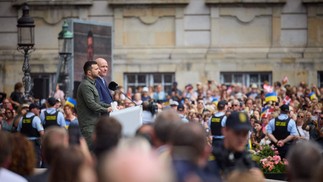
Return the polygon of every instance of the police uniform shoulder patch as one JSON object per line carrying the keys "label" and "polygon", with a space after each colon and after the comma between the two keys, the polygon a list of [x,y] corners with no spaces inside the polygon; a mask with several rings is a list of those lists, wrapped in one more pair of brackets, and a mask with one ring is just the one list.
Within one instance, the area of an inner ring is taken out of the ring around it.
{"label": "police uniform shoulder patch", "polygon": [[247,121],[247,119],[246,114],[243,113],[239,113],[239,118],[240,122],[242,122],[243,123]]}

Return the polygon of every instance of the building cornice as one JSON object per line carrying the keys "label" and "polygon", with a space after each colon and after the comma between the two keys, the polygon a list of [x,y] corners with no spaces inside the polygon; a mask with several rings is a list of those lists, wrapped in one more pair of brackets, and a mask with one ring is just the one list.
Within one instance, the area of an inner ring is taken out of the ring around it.
{"label": "building cornice", "polygon": [[[12,2],[12,6],[18,9],[21,8],[22,4],[26,2],[27,2],[30,9],[30,15],[31,17],[41,19],[48,24],[53,25],[54,25],[61,22],[61,20],[69,18],[76,18],[78,19],[88,17],[86,9],[93,5],[93,0],[59,0],[55,1],[49,0],[27,0],[29,1],[21,0],[16,0]],[[21,11],[18,11],[18,17],[22,16],[20,15]]]}
{"label": "building cornice", "polygon": [[[27,2],[29,6],[92,6],[93,2],[93,0],[58,0],[54,1],[50,0],[29,0]],[[22,4],[26,2],[26,0],[16,0],[11,4],[16,7],[20,7]]]}
{"label": "building cornice", "polygon": [[211,4],[217,5],[221,4],[225,5],[236,4],[284,4],[288,1],[286,0],[205,0],[205,3],[208,5],[213,5]]}
{"label": "building cornice", "polygon": [[188,5],[190,1],[191,0],[108,0],[109,5],[112,6],[119,6],[140,5]]}
{"label": "building cornice", "polygon": [[323,3],[323,0],[303,0],[301,1],[305,4],[321,3]]}

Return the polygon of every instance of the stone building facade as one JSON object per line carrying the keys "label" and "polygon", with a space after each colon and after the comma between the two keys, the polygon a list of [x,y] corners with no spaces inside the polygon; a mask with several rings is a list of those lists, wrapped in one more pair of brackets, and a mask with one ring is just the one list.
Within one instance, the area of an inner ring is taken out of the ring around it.
{"label": "stone building facade", "polygon": [[[50,85],[39,89],[49,90],[53,81],[58,62],[57,35],[65,19],[78,19],[87,21],[111,23],[113,30],[113,36],[112,79],[126,87],[135,86],[151,86],[162,82],[166,90],[174,80],[178,81],[180,88],[189,83],[204,82],[209,79],[224,83],[241,83],[247,85],[254,83],[260,84],[265,80],[272,82],[280,80],[286,75],[289,79],[290,84],[294,85],[302,81],[323,86],[323,0],[66,0],[54,1],[50,0],[38,1],[29,0],[30,14],[34,19],[36,24],[35,35],[36,51],[31,54],[31,70],[33,78]],[[21,80],[23,73],[21,69],[23,57],[16,49],[17,45],[17,32],[16,23],[21,14],[20,5],[26,1],[16,0],[0,1],[0,75],[0,90],[9,93],[13,90],[14,83]]]}

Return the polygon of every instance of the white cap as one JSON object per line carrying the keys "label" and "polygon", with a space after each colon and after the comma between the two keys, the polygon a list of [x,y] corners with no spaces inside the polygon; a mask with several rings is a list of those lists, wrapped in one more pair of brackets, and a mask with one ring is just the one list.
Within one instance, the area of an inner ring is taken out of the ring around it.
{"label": "white cap", "polygon": [[251,87],[252,88],[257,88],[257,86],[254,82]]}
{"label": "white cap", "polygon": [[281,91],[282,90],[286,92],[286,88],[285,87],[281,87]]}
{"label": "white cap", "polygon": [[148,92],[148,90],[149,92],[148,87],[145,87],[141,90],[144,92]]}
{"label": "white cap", "polygon": [[23,104],[22,103],[22,108],[29,108],[29,104],[25,104],[27,103]]}
{"label": "white cap", "polygon": [[176,101],[172,100],[170,100],[170,104],[171,106],[174,105],[178,106],[180,104]]}

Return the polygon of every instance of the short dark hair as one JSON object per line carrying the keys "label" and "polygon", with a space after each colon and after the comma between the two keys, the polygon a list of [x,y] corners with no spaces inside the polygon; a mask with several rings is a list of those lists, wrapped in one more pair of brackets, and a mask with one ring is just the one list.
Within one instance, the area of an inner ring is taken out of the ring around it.
{"label": "short dark hair", "polygon": [[[176,132],[173,133],[171,137],[171,142],[173,146],[173,150],[172,152],[177,154],[180,155],[188,155],[194,158],[198,158],[203,152],[206,145],[207,145],[206,132],[204,128],[200,125],[196,123],[184,123],[176,128]],[[176,148],[181,148],[183,149],[184,146],[188,149],[186,150],[177,150]]]}
{"label": "short dark hair", "polygon": [[278,81],[276,81],[275,84],[276,86],[281,87],[281,83]]}
{"label": "short dark hair", "polygon": [[[50,166],[51,168],[50,172],[48,176],[48,181],[76,181],[80,180],[80,168],[87,162],[84,154],[82,151],[80,146],[69,146],[71,147],[63,148],[58,148],[55,155],[60,157],[56,157],[54,161],[52,166]],[[64,170],[62,171],[63,168],[69,170]]]}
{"label": "short dark hair", "polygon": [[310,181],[313,177],[318,167],[323,160],[322,155],[321,147],[316,143],[315,143],[311,141],[308,142],[304,142],[298,143],[291,148],[287,156],[288,163],[288,168],[289,176],[292,181],[302,180],[306,181]]}
{"label": "short dark hair", "polygon": [[97,157],[99,157],[104,153],[116,147],[122,135],[122,126],[116,118],[105,116],[103,116],[99,118],[97,123],[95,127],[95,133],[96,137],[94,143],[94,152]]}
{"label": "short dark hair", "polygon": [[17,82],[14,86],[14,90],[16,91],[21,89],[23,86],[24,85],[20,82]]}
{"label": "short dark hair", "polygon": [[145,139],[152,145],[153,145],[152,137],[153,134],[146,130],[143,129],[145,128],[149,128],[152,130],[149,130],[153,132],[153,123],[147,123],[142,125],[136,130],[135,135],[136,136],[143,137]]}
{"label": "short dark hair", "polygon": [[177,113],[175,111],[168,109],[170,110],[166,110],[158,114],[155,120],[154,124],[154,128],[155,134],[158,139],[165,144],[169,142],[172,134],[178,125],[182,124],[181,120]]}
{"label": "short dark hair", "polygon": [[94,65],[98,63],[94,61],[88,61],[86,62],[85,63],[83,67],[83,70],[85,75],[88,73],[86,72],[92,69],[92,65]]}
{"label": "short dark hair", "polygon": [[57,150],[59,150],[59,148],[63,148],[67,147],[64,142],[65,142],[65,138],[68,138],[68,133],[66,129],[57,126],[53,126],[46,129],[46,130],[42,140],[42,148],[41,148],[43,160],[50,166],[52,165],[53,161],[55,161],[55,160],[57,156]]}

